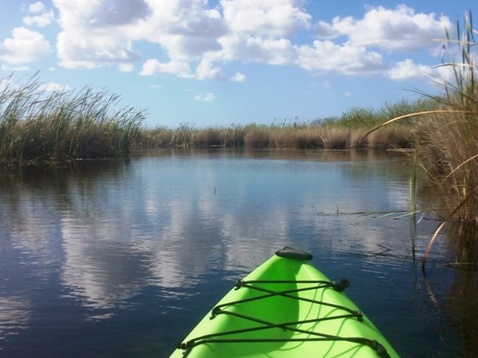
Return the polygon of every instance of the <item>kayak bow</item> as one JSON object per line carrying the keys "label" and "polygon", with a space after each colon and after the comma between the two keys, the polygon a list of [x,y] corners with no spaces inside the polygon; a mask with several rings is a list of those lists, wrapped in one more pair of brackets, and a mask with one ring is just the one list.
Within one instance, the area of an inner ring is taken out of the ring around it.
{"label": "kayak bow", "polygon": [[236,284],[234,288],[221,299],[208,315],[204,317],[172,354],[170,358],[187,357],[192,358],[241,357],[399,357],[394,349],[375,326],[342,291],[349,285],[345,279],[338,283],[331,281],[308,262],[313,257],[309,253],[291,248],[284,248]]}

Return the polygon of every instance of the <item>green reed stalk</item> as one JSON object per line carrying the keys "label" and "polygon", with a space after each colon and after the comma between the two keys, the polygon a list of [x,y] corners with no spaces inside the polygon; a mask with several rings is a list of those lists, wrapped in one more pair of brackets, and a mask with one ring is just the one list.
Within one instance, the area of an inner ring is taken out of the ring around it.
{"label": "green reed stalk", "polygon": [[[435,109],[422,111],[396,117],[389,120],[378,126],[366,134],[366,137],[378,129],[393,123],[414,118],[413,130],[416,135],[415,155],[417,156],[419,166],[424,169],[430,183],[438,193],[442,201],[441,206],[435,210],[438,216],[443,220],[430,241],[421,264],[425,265],[432,246],[445,223],[454,223],[477,225],[478,221],[478,178],[475,174],[478,170],[478,105],[477,66],[475,62],[477,43],[474,36],[471,12],[466,15],[463,31],[458,21],[457,26],[458,40],[452,40],[447,30],[441,67],[449,69],[452,75],[452,80],[444,80],[441,86],[443,90],[443,95],[423,95],[435,102]],[[453,55],[458,47],[460,60],[454,60]],[[445,54],[450,55],[450,60],[445,60]]]}
{"label": "green reed stalk", "polygon": [[132,107],[119,107],[121,98],[117,95],[111,95],[106,91],[96,91],[90,87],[86,87],[76,92],[61,91],[49,92],[44,91],[36,75],[25,84],[14,84],[11,76],[3,81],[6,85],[0,92],[0,163],[7,164],[29,162],[60,162],[73,159],[107,157],[127,154],[137,138],[145,113]]}
{"label": "green reed stalk", "polygon": [[418,173],[418,166],[416,153],[414,153],[413,158],[413,169],[412,173],[410,177],[410,186],[409,211],[411,214],[409,219],[410,237],[413,261],[416,257],[416,248],[417,226],[417,195]]}

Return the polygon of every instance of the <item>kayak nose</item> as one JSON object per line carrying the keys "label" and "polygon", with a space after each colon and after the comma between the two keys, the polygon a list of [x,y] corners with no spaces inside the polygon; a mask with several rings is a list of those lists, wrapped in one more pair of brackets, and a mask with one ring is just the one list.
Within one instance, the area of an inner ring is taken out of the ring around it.
{"label": "kayak nose", "polygon": [[284,248],[275,252],[275,255],[279,256],[279,257],[297,260],[303,260],[301,261],[310,260],[314,257],[311,254],[305,251],[296,249],[289,247],[284,247]]}

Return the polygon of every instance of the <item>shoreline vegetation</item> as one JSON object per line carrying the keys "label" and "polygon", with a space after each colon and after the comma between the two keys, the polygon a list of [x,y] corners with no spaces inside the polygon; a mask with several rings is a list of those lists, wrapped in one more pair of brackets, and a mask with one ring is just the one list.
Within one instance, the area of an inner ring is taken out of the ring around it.
{"label": "shoreline vegetation", "polygon": [[26,84],[13,83],[11,76],[0,81],[3,88],[0,92],[0,163],[7,166],[27,164],[54,163],[63,163],[69,160],[75,159],[112,157],[129,153],[140,128],[141,123],[145,117],[144,112],[131,107],[119,107],[122,97],[103,91],[98,91],[90,87],[85,87],[78,91],[47,91],[38,80],[38,76],[34,75]]}
{"label": "shoreline vegetation", "polygon": [[424,269],[430,251],[434,242],[444,227],[448,234],[450,247],[453,247],[456,255],[456,262],[465,266],[478,264],[478,128],[478,87],[477,42],[475,36],[478,32],[473,27],[471,10],[465,16],[463,26],[458,20],[456,27],[457,39],[452,39],[446,30],[446,42],[443,46],[442,67],[450,76],[440,84],[443,94],[439,96],[424,95],[437,103],[437,110],[424,115],[417,123],[418,140],[415,147],[415,155],[419,164],[440,200],[440,210],[435,210],[442,222],[437,228],[426,249],[422,263]]}
{"label": "shoreline vegetation", "polygon": [[259,124],[237,125],[196,128],[188,123],[180,125],[176,130],[165,127],[158,127],[139,131],[137,149],[188,148],[200,148],[217,147],[232,148],[289,149],[309,150],[318,149],[389,149],[412,148],[415,139],[411,126],[411,121],[403,122],[372,134],[363,139],[369,130],[382,123],[392,116],[403,115],[415,110],[427,110],[432,108],[432,101],[425,99],[420,99],[413,102],[401,101],[393,104],[387,103],[380,109],[362,108],[353,108],[337,117],[318,119],[307,122],[301,122],[296,119],[284,120],[279,123],[275,121],[271,125]]}
{"label": "shoreline vegetation", "polygon": [[364,137],[373,128],[391,118],[417,111],[430,110],[434,102],[429,99],[421,99],[411,102],[403,100],[397,103],[385,103],[381,109],[363,108],[352,108],[338,117],[318,119],[307,122],[301,122],[295,119],[264,125],[260,124],[236,125],[199,128],[186,123],[174,129],[166,127],[146,128],[142,124],[146,116],[145,111],[126,106],[119,108],[122,97],[87,86],[78,91],[46,91],[36,75],[25,84],[12,84],[11,77],[0,81],[7,84],[0,92],[0,164],[9,167],[17,165],[61,164],[73,160],[110,158],[159,149],[176,148],[206,148],[215,147],[238,148],[298,149],[302,150],[323,149],[389,149],[412,148],[415,140],[412,120],[398,123]]}

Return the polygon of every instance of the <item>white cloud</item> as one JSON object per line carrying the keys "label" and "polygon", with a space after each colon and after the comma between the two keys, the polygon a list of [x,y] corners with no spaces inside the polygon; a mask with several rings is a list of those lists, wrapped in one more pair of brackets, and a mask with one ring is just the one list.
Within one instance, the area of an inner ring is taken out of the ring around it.
{"label": "white cloud", "polygon": [[242,82],[246,80],[246,76],[243,74],[239,72],[235,73],[231,78],[232,81],[238,82]]}
{"label": "white cloud", "polygon": [[93,68],[105,64],[122,62],[121,63],[133,62],[141,57],[140,55],[132,49],[132,42],[122,38],[109,36],[102,33],[98,33],[92,37],[92,33],[85,33],[79,31],[75,32],[63,32],[58,35],[57,40],[57,53],[60,60],[60,64],[64,67],[69,68],[82,67]]}
{"label": "white cloud", "polygon": [[120,63],[118,66],[118,70],[121,72],[127,73],[135,71],[134,70],[134,65],[129,63]]}
{"label": "white cloud", "polygon": [[199,63],[199,64],[196,68],[196,74],[197,78],[201,80],[206,79],[216,79],[220,78],[222,73],[222,69],[219,67],[213,65],[212,62],[205,58]]}
{"label": "white cloud", "polygon": [[[62,31],[59,35],[58,52],[62,64],[68,67],[92,67],[113,62],[133,62],[140,58],[139,54],[134,51],[132,45],[136,41],[146,41],[158,45],[158,55],[165,50],[171,63],[199,61],[206,52],[221,50],[220,45],[216,39],[227,31],[219,12],[215,9],[207,9],[207,3],[202,0],[165,0],[161,1],[145,0],[105,0],[101,2],[94,0],[85,0],[81,2],[72,2],[68,0],[53,0],[60,13],[59,20]],[[88,44],[81,43],[86,40],[96,39]],[[82,40],[77,40],[80,35]]]}
{"label": "white cloud", "polygon": [[311,71],[328,71],[351,75],[377,73],[387,68],[382,55],[376,52],[369,51],[364,47],[354,47],[347,43],[343,45],[338,45],[330,41],[314,41],[313,46],[306,45],[298,47],[297,64],[306,70]]}
{"label": "white cloud", "polygon": [[44,4],[40,1],[34,3],[29,5],[28,7],[28,11],[34,13],[41,12],[45,8]]}
{"label": "white cloud", "polygon": [[[23,65],[21,66],[13,66],[3,65],[3,63],[0,67],[1,70],[7,72],[24,72],[29,71],[32,69],[28,66]],[[1,56],[0,59],[1,61]]]}
{"label": "white cloud", "polygon": [[4,61],[10,64],[27,64],[39,60],[50,52],[50,45],[43,35],[37,32],[29,30],[23,27],[17,27],[12,30],[12,38],[6,39],[0,46],[0,60]]}
{"label": "white cloud", "polygon": [[405,5],[400,5],[393,9],[388,9],[384,7],[369,7],[363,18],[359,19],[351,17],[335,17],[330,24],[321,20],[317,24],[317,39],[312,46],[304,45],[299,47],[297,64],[307,70],[312,71],[332,71],[350,75],[379,73],[385,71],[391,80],[402,80],[423,76],[429,67],[422,65],[416,65],[406,61],[397,64],[391,69],[387,71],[389,65],[387,56],[394,52],[414,51],[420,49],[431,49],[430,54],[438,45],[433,41],[443,35],[445,27],[451,27],[448,19],[444,17],[438,17],[433,13],[427,14],[417,13],[411,8]]}
{"label": "white cloud", "polygon": [[283,37],[297,31],[302,28],[307,28],[310,26],[311,16],[305,11],[303,1],[297,0],[222,0],[220,3],[223,9],[225,20],[232,32],[237,33],[244,33],[263,36]]}
{"label": "white cloud", "polygon": [[282,65],[291,63],[295,55],[295,50],[294,48],[288,39],[276,39],[248,36],[235,35],[231,36],[227,36],[220,39],[223,49],[221,55],[223,60],[238,60],[242,62],[256,62],[274,65]]}
{"label": "white cloud", "polygon": [[393,80],[405,80],[409,79],[418,78],[428,77],[432,74],[433,70],[430,66],[419,64],[415,64],[410,58],[405,60],[397,63],[393,68],[388,71],[388,77]]}
{"label": "white cloud", "polygon": [[[124,1],[114,0],[104,1],[100,4],[93,0],[74,2],[67,0],[53,0],[60,12],[59,23],[63,30],[58,37],[57,50],[62,65],[66,67],[94,67],[116,61],[132,62],[141,57],[133,51],[133,41],[145,40],[159,45],[158,54],[164,49],[170,61],[165,63],[152,59],[145,61],[141,75],[154,75],[160,73],[170,73],[189,78],[189,68],[186,72],[184,64],[195,64],[196,68],[195,76],[199,79],[211,79],[220,77],[222,69],[213,62],[229,61],[237,57],[242,61],[255,61],[278,65],[290,62],[292,46],[286,38],[262,38],[261,35],[285,36],[302,28],[307,28],[310,24],[311,17],[303,10],[302,1],[292,0],[268,0],[260,3],[248,0],[222,1],[224,19],[218,9],[207,9],[207,2],[200,0],[184,0],[152,1],[132,0]],[[128,12],[130,8],[140,9],[132,13]],[[108,17],[101,15],[107,13]]]}
{"label": "white cloud", "polygon": [[330,39],[342,36],[346,36],[351,46],[360,46],[375,47],[390,51],[409,51],[437,45],[432,41],[437,38],[443,37],[445,27],[451,28],[451,24],[447,18],[443,17],[438,17],[433,13],[427,14],[421,13],[417,13],[411,8],[405,5],[400,5],[393,9],[388,9],[382,6],[369,8],[362,20],[349,17],[342,18],[338,17],[334,18],[331,24],[323,22],[318,22],[318,37],[324,39]]}
{"label": "white cloud", "polygon": [[150,8],[147,2],[143,0],[102,0],[104,1],[90,0],[75,1],[67,0],[52,0],[59,12],[59,23],[63,30],[69,31],[70,30],[82,29],[107,28],[114,32],[118,30],[117,28],[126,25],[136,24],[151,14]]}
{"label": "white cloud", "polygon": [[156,75],[161,73],[161,65],[162,65],[158,60],[154,59],[149,59],[144,63],[141,72],[140,70],[140,75],[145,76],[151,76]]}
{"label": "white cloud", "polygon": [[55,0],[53,1],[59,12],[58,22],[62,30],[57,37],[57,53],[60,60],[60,65],[67,68],[85,67],[92,68],[107,64],[120,63],[130,63],[136,61],[141,57],[139,53],[133,50],[133,41],[140,39],[135,37],[135,28],[141,29],[138,23],[151,13],[148,6],[143,0],[128,0],[124,1],[116,0],[101,1],[91,0],[84,0],[80,2],[67,0]]}
{"label": "white cloud", "polygon": [[25,16],[23,19],[23,23],[28,26],[32,26],[45,27],[49,25],[53,22],[54,18],[54,13],[52,9],[48,10],[42,2],[38,0],[38,2],[28,5],[27,11],[33,16]]}
{"label": "white cloud", "polygon": [[194,99],[196,101],[207,102],[211,102],[215,100],[215,96],[213,93],[207,92],[205,93],[201,93],[195,96]]}
{"label": "white cloud", "polygon": [[6,90],[11,84],[11,80],[8,78],[0,78],[0,92],[2,92]]}
{"label": "white cloud", "polygon": [[39,27],[45,27],[49,25],[53,22],[54,16],[53,10],[49,10],[39,15],[33,16],[27,16],[23,18],[23,21],[25,25],[31,26],[35,25]]}
{"label": "white cloud", "polygon": [[[305,0],[220,0],[211,8],[207,0],[52,0],[55,7],[55,14],[40,1],[24,7],[30,14],[22,19],[26,25],[43,27],[56,20],[60,28],[57,38],[56,47],[60,65],[66,68],[114,66],[121,72],[132,72],[135,68],[134,63],[142,61],[140,76],[170,75],[201,80],[226,78],[239,82],[245,79],[244,75],[225,76],[228,64],[233,62],[296,66],[310,72],[332,72],[349,75],[385,73],[392,80],[412,78],[425,68],[405,62],[391,65],[393,53],[438,47],[432,40],[443,36],[445,26],[451,27],[449,20],[432,13],[418,13],[406,5],[388,8],[382,6],[368,7],[362,17],[337,17],[330,21],[313,20],[307,9]],[[49,44],[40,33],[31,32],[29,36],[25,36],[25,28],[19,32],[0,46],[0,60],[18,63],[27,63],[47,52]],[[312,42],[294,43],[299,37],[303,42],[302,32],[311,30],[314,21],[317,39]],[[137,44],[147,44],[149,52],[144,60]],[[25,43],[29,39],[36,40],[32,49],[29,53]]]}
{"label": "white cloud", "polygon": [[187,62],[171,61],[167,63],[162,63],[155,59],[148,59],[143,65],[140,75],[144,76],[148,76],[164,74],[174,74],[180,77],[188,78],[192,77],[192,76],[189,64]]}
{"label": "white cloud", "polygon": [[48,82],[50,83],[45,83],[40,85],[38,89],[41,91],[54,92],[61,92],[70,91],[71,89],[69,85],[52,82]]}

